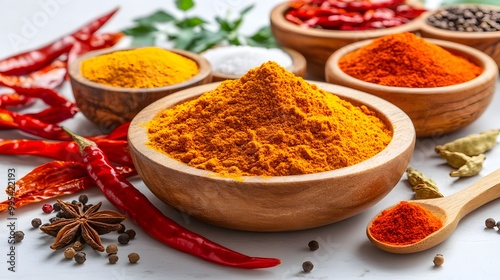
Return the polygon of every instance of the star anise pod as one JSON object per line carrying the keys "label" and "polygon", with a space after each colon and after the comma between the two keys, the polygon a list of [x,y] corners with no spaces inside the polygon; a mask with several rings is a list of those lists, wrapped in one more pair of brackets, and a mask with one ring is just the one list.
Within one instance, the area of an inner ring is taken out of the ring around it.
{"label": "star anise pod", "polygon": [[98,211],[102,203],[100,202],[90,207],[84,212],[81,204],[72,204],[58,200],[65,218],[57,220],[48,225],[39,227],[44,233],[57,237],[50,248],[56,250],[61,249],[75,241],[81,236],[94,250],[104,251],[101,241],[100,235],[115,231],[121,228],[120,223],[124,221],[126,217],[117,212],[109,210]]}

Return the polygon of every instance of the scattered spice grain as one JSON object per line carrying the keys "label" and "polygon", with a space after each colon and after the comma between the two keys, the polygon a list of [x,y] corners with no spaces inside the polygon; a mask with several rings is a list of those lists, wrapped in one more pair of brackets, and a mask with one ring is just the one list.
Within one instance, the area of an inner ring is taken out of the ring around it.
{"label": "scattered spice grain", "polygon": [[434,265],[437,266],[442,266],[444,263],[444,256],[441,254],[436,254],[433,260]]}
{"label": "scattered spice grain", "polygon": [[67,259],[72,259],[76,254],[76,252],[74,248],[70,247],[64,250],[64,257]]}
{"label": "scattered spice grain", "polygon": [[74,242],[72,246],[72,249],[73,247],[75,251],[79,251],[83,250],[84,246],[85,243],[82,242],[78,240]]}
{"label": "scattered spice grain", "polygon": [[140,257],[138,253],[132,252],[134,253],[130,253],[128,256],[129,262],[132,263],[137,263],[139,261]]}
{"label": "scattered spice grain", "polygon": [[488,228],[493,228],[496,226],[496,222],[495,219],[491,218],[487,218],[485,221],[485,226]]}
{"label": "scattered spice grain", "polygon": [[387,86],[417,88],[430,88],[448,86],[463,83],[474,79],[482,73],[483,69],[465,58],[454,54],[441,47],[411,33],[407,32],[383,36],[373,40],[371,43],[343,56],[339,61],[339,66],[343,72],[355,78],[368,82]]}
{"label": "scattered spice grain", "polygon": [[118,242],[123,245],[125,245],[129,243],[130,238],[128,234],[124,233],[123,233],[118,236]]}
{"label": "scattered spice grain", "polygon": [[42,211],[45,213],[50,214],[53,210],[53,206],[50,204],[43,204],[42,207]]}
{"label": "scattered spice grain", "polygon": [[58,212],[56,211],[61,211],[61,208],[59,203],[57,202],[56,201],[53,205],[53,211],[54,211]]}
{"label": "scattered spice grain", "polygon": [[39,228],[41,226],[42,222],[40,218],[34,218],[33,220],[32,218],[31,224],[33,228]]}
{"label": "scattered spice grain", "polygon": [[18,243],[22,241],[23,240],[25,235],[23,231],[15,231],[14,234],[14,239],[15,243]]}
{"label": "scattered spice grain", "polygon": [[106,248],[106,253],[111,254],[116,254],[118,251],[118,246],[117,248],[116,244],[109,244]]}
{"label": "scattered spice grain", "polygon": [[110,264],[116,264],[118,262],[119,258],[117,254],[111,254],[108,256],[108,260]]}
{"label": "scattered spice grain", "polygon": [[311,272],[314,267],[313,263],[310,261],[304,261],[302,265],[303,271],[307,273]]}
{"label": "scattered spice grain", "polygon": [[311,240],[308,244],[308,246],[311,251],[315,251],[319,249],[319,243],[317,241],[313,240]]}
{"label": "scattered spice grain", "polygon": [[136,234],[135,230],[131,229],[126,230],[125,232],[129,237],[129,239],[134,239],[136,235]]}
{"label": "scattered spice grain", "polygon": [[423,239],[437,230],[442,227],[442,220],[431,212],[415,203],[411,203],[406,201],[402,201],[392,208],[382,211],[372,222],[368,230],[371,234],[372,237],[381,242],[389,244],[402,245],[412,244]]}
{"label": "scattered spice grain", "polygon": [[190,166],[215,172],[223,176],[280,176],[306,174],[332,170],[352,165],[374,156],[386,147],[392,138],[392,132],[376,114],[365,106],[356,106],[331,93],[325,91],[295,75],[271,60],[249,71],[239,79],[224,81],[217,88],[194,99],[165,110],[146,124],[149,138],[148,145]]}
{"label": "scattered spice grain", "polygon": [[78,201],[85,205],[88,201],[88,196],[83,194],[84,195],[80,195],[78,198]]}
{"label": "scattered spice grain", "polygon": [[197,63],[191,59],[170,51],[156,47],[145,47],[136,49],[123,51],[119,51],[83,60],[81,66],[81,73],[88,80],[105,85],[117,87],[132,88],[152,88],[166,86],[181,83],[191,78],[199,72],[199,68]]}
{"label": "scattered spice grain", "polygon": [[79,264],[83,264],[86,260],[86,253],[81,251],[79,252],[77,252],[74,256],[74,260]]}

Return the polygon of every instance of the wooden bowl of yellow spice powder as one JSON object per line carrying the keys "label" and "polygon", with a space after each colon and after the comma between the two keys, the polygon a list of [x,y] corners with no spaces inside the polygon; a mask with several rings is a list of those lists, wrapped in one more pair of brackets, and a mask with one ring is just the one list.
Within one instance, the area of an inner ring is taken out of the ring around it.
{"label": "wooden bowl of yellow spice powder", "polygon": [[296,76],[274,62],[267,62],[251,70],[238,79],[204,85],[181,91],[157,101],[144,109],[132,120],[129,132],[130,151],[138,173],[148,187],[159,199],[177,209],[205,222],[227,228],[252,231],[289,231],[317,227],[345,219],[361,212],[379,201],[398,183],[408,164],[414,148],[415,132],[411,121],[403,111],[383,99],[358,91],[343,87],[319,82],[314,84]]}
{"label": "wooden bowl of yellow spice powder", "polygon": [[156,47],[142,47],[120,50],[112,49],[100,50],[84,54],[69,66],[69,74],[76,104],[84,115],[92,122],[104,129],[111,129],[125,122],[130,121],[141,110],[153,102],[174,92],[191,87],[211,82],[211,68],[209,62],[200,55],[187,51],[175,49],[164,49]]}
{"label": "wooden bowl of yellow spice powder", "polygon": [[430,137],[446,134],[469,125],[482,115],[492,100],[498,75],[498,69],[494,60],[486,54],[471,47],[452,42],[419,37],[411,33],[399,33],[351,44],[340,49],[331,55],[325,66],[326,81],[369,93],[385,99],[401,108],[412,120],[418,137]]}

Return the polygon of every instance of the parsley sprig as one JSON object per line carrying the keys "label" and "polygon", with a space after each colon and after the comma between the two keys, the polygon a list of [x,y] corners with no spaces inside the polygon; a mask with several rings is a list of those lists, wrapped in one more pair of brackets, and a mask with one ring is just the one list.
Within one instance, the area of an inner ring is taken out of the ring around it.
{"label": "parsley sprig", "polygon": [[132,37],[132,46],[141,46],[156,45],[158,40],[165,39],[173,43],[173,47],[199,53],[217,45],[245,45],[267,47],[277,47],[277,44],[268,25],[264,26],[255,33],[251,35],[245,35],[240,32],[240,28],[246,15],[254,8],[253,4],[241,10],[236,18],[230,20],[229,16],[223,17],[219,16],[215,17],[215,29],[213,24],[200,17],[190,15],[189,11],[193,9],[195,5],[194,0],[176,0],[175,5],[180,12],[181,16],[176,16],[164,10],[158,10],[150,15],[134,19],[134,26],[123,30],[124,34]]}

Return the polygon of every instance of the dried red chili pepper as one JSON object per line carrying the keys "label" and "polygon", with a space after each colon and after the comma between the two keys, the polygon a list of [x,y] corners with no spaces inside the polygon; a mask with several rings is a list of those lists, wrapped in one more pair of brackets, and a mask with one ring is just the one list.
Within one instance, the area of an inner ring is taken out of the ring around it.
{"label": "dried red chili pepper", "polygon": [[65,77],[67,72],[66,67],[67,63],[63,61],[57,60],[37,71],[33,72],[27,76],[22,84],[25,87],[38,87],[45,88],[54,89],[58,87],[65,81]]}
{"label": "dried red chili pepper", "polygon": [[50,124],[57,124],[68,119],[72,118],[78,111],[75,107],[51,107],[36,113],[29,113],[24,115],[38,120],[45,123]]}
{"label": "dried red chili pepper", "polygon": [[127,140],[128,132],[128,130],[130,126],[130,122],[126,122],[118,126],[104,138],[114,140]]}
{"label": "dried red chili pepper", "polygon": [[18,129],[24,132],[47,139],[67,141],[72,139],[62,130],[62,128],[55,124],[51,124],[45,123],[37,119],[31,117],[7,110],[0,108],[0,129]]}
{"label": "dried red chili pepper", "polygon": [[122,176],[115,171],[103,152],[92,142],[82,137],[75,135],[68,131],[80,147],[83,159],[89,175],[93,181],[101,190],[108,200],[119,210],[127,215],[135,223],[153,238],[171,247],[205,260],[222,265],[233,267],[250,269],[257,268],[265,268],[275,266],[280,264],[280,259],[268,258],[251,257],[231,250],[209,240],[184,228],[166,216],[147,199],[147,197],[138,190]]}
{"label": "dried red chili pepper", "polygon": [[[82,161],[78,146],[72,141],[57,142],[40,140],[29,140],[31,139],[12,140],[0,139],[0,155],[28,155],[44,157],[62,161]],[[128,141],[122,140],[97,139],[94,141],[106,154],[109,159],[114,163],[127,166],[134,166],[129,151]]]}
{"label": "dried red chili pepper", "polygon": [[285,14],[285,19],[300,26],[314,28],[340,30],[361,30],[386,28],[404,24],[422,14],[425,10],[412,7],[404,3],[404,0],[379,0],[375,1],[369,0],[311,0],[307,1],[293,1],[289,4],[291,8]]}
{"label": "dried red chili pepper", "polygon": [[63,54],[68,53],[76,40],[85,41],[102,26],[117,12],[118,7],[110,12],[92,21],[73,33],[56,40],[51,43],[34,50],[27,51],[4,59],[0,61],[0,73],[7,75],[24,75],[40,69],[48,64]]}
{"label": "dried red chili pepper", "polygon": [[3,93],[5,94],[0,94],[0,108],[6,109],[9,108],[15,108],[26,107],[34,103],[34,100],[23,95],[22,95],[15,93]]}
{"label": "dried red chili pepper", "polygon": [[4,75],[0,74],[0,85],[8,87],[17,86],[25,88],[35,87],[38,88],[45,88],[54,89],[60,85],[64,82],[64,78],[66,74],[66,63],[62,61],[55,61],[50,64],[39,70],[34,72],[27,76],[12,76]]}
{"label": "dried red chili pepper", "polygon": [[104,33],[102,34],[93,34],[88,40],[75,42],[75,43],[69,52],[67,61],[69,65],[79,56],[87,52],[94,50],[111,47],[118,43],[125,35],[122,33]]}
{"label": "dried red chili pepper", "polygon": [[[73,162],[50,162],[38,167],[16,182],[17,190],[14,197],[0,203],[0,212],[6,210],[11,206],[17,208],[29,204],[46,200],[64,195],[76,193],[94,186],[93,182],[87,173],[85,167],[81,162],[77,163]],[[119,166],[114,168],[120,174],[125,177],[129,177],[137,175],[135,168],[127,166]],[[48,182],[45,179],[47,174],[57,174],[62,176],[56,177],[52,176],[53,180]],[[41,182],[47,182],[43,184]]]}

